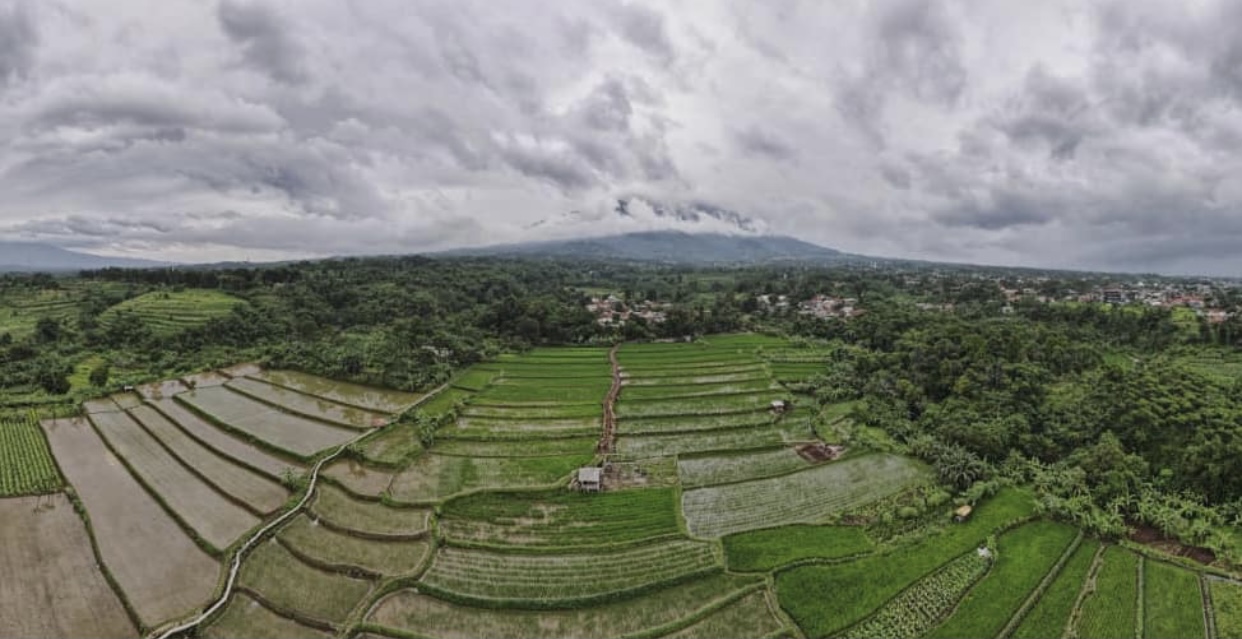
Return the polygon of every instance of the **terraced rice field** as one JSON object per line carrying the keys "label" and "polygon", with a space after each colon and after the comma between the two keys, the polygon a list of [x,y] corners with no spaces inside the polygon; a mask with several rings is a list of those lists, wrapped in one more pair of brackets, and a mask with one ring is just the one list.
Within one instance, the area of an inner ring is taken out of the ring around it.
{"label": "terraced rice field", "polygon": [[906,458],[889,455],[868,455],[771,478],[688,490],[684,493],[682,505],[690,534],[701,537],[717,537],[736,532],[796,523],[819,523],[836,513],[886,497],[928,477],[929,473],[924,467]]}
{"label": "terraced rice field", "polygon": [[347,492],[360,496],[374,498],[388,493],[394,475],[394,471],[355,460],[348,459],[334,462],[322,470],[321,476],[344,488]]}
{"label": "terraced rice field", "polygon": [[428,530],[431,513],[425,509],[397,508],[386,506],[378,502],[357,499],[338,489],[326,485],[317,491],[311,510],[323,524],[342,531],[378,538],[400,538],[415,539],[423,537]]}
{"label": "terraced rice field", "polygon": [[1170,637],[1189,638],[1205,638],[1207,634],[1203,612],[1204,608],[1198,574],[1158,561],[1144,560],[1144,636],[1150,638]]}
{"label": "terraced rice field", "polygon": [[295,371],[265,370],[250,375],[258,379],[306,394],[367,410],[390,414],[399,412],[422,398],[419,394],[377,388],[322,378]]}
{"label": "terraced rice field", "polygon": [[63,324],[74,321],[80,313],[81,305],[89,291],[111,295],[121,293],[127,284],[94,280],[58,282],[59,288],[30,290],[8,289],[0,299],[0,334],[9,333],[16,339],[21,339],[33,333],[39,320],[45,318],[59,321]]}
{"label": "terraced rice field", "polygon": [[239,577],[239,583],[244,592],[265,602],[278,611],[295,614],[317,622],[333,624],[343,621],[368,593],[372,585],[369,580],[354,578],[313,567],[301,561],[277,541],[269,541],[257,548],[245,561]]}
{"label": "terraced rice field", "polygon": [[274,480],[241,466],[194,440],[155,408],[148,406],[139,406],[129,411],[130,416],[136,420],[184,465],[222,492],[240,502],[255,514],[264,515],[275,511],[282,506],[289,496],[289,491]]}
{"label": "terraced rice field", "polygon": [[1104,639],[1112,637],[1135,636],[1138,625],[1138,579],[1139,557],[1131,552],[1112,545],[1103,554],[1103,560],[1093,582],[1089,583],[1089,591],[1081,606],[1081,615],[1076,626],[1077,636],[1087,639]]}
{"label": "terraced rice field", "polygon": [[762,591],[755,591],[725,605],[694,624],[674,633],[665,636],[669,639],[713,639],[730,636],[746,636],[763,637],[778,633],[783,629],[783,624],[773,615],[766,593]]}
{"label": "terraced rice field", "polygon": [[415,572],[427,558],[430,551],[430,544],[424,540],[408,540],[384,541],[363,538],[334,530],[315,521],[305,515],[300,515],[280,530],[279,539],[291,552],[308,563],[342,572],[358,569],[376,575],[401,575]]}
{"label": "terraced rice field", "polygon": [[687,488],[692,488],[710,485],[730,483],[781,475],[808,468],[809,462],[798,455],[795,448],[787,447],[708,456],[681,456],[678,461],[678,472],[682,485]]}
{"label": "terraced rice field", "polygon": [[650,489],[590,495],[559,490],[545,493],[484,493],[456,499],[444,505],[440,522],[440,531],[451,540],[497,545],[541,546],[567,548],[616,544],[679,534],[676,494],[672,489]]}
{"label": "terraced rice field", "polygon": [[[78,611],[98,617],[96,629],[69,633],[134,636],[206,604],[220,578],[220,566],[210,553],[219,554],[286,505],[291,492],[283,483],[306,469],[266,441],[267,450],[247,440],[245,430],[216,423],[190,410],[185,396],[208,395],[231,418],[282,443],[302,440],[295,448],[308,455],[326,447],[314,441],[315,432],[342,433],[351,438],[358,431],[333,428],[318,420],[344,419],[343,414],[380,414],[319,398],[299,407],[323,407],[313,420],[277,410],[221,386],[230,376],[211,371],[189,377],[190,383],[175,381],[146,385],[137,391],[85,402],[88,418],[42,422],[41,427],[74,492],[81,500],[90,536],[122,598],[132,606],[141,627],[133,628],[123,610],[120,625],[102,597],[87,591],[99,582],[85,566],[62,589],[83,603],[58,617],[33,620],[68,627],[85,622]],[[339,520],[372,529],[360,537],[302,517],[288,527],[273,550],[265,547],[243,574],[243,586],[264,603],[236,600],[221,620],[274,628],[304,628],[275,620],[311,608],[310,626],[326,627],[334,620],[314,617],[325,609],[330,616],[345,608],[331,608],[332,597],[320,600],[319,585],[328,584],[345,594],[359,581],[346,572],[379,576],[392,569],[410,573],[429,559],[428,510],[392,509],[375,502],[358,502],[321,490],[315,505]],[[46,538],[22,543],[30,556],[43,557],[53,576],[59,565],[82,564],[82,557],[67,549],[50,558],[37,544],[60,544],[60,538],[49,533]],[[23,438],[24,472],[36,468],[41,459],[29,444],[44,442],[37,426]],[[272,586],[289,578],[314,576],[322,572],[328,576],[292,593]],[[61,486],[48,454],[44,452],[44,480],[22,479],[53,490]],[[26,629],[0,617],[0,634],[26,634]],[[50,508],[65,501],[62,496],[38,497]],[[51,586],[28,593],[46,599],[54,596]],[[256,371],[249,365],[230,369],[233,376]],[[370,591],[371,583],[363,579],[359,598]],[[18,428],[5,429],[2,434],[15,440]],[[257,426],[256,413],[274,416]],[[91,542],[78,548],[90,557]],[[17,451],[17,445],[5,445],[4,452]],[[277,396],[292,392],[275,386]],[[14,573],[27,569],[14,561]]]}
{"label": "terraced rice field", "polygon": [[687,540],[656,543],[599,553],[534,554],[513,554],[449,547],[439,550],[422,582],[429,591],[462,600],[489,603],[523,604],[534,608],[591,601],[615,594],[638,590],[662,583],[672,583],[691,576],[721,570],[711,545]]}
{"label": "terraced rice field", "polygon": [[505,457],[542,457],[589,454],[596,444],[598,433],[593,433],[591,437],[578,436],[562,438],[510,440],[479,440],[445,439],[436,443],[435,452],[440,455],[480,458]]}
{"label": "terraced rice field", "polygon": [[617,428],[622,435],[663,435],[683,433],[696,434],[706,431],[731,429],[744,430],[754,430],[776,424],[777,420],[766,408],[746,410],[735,413],[705,416],[701,415],[670,415],[642,416],[642,418],[622,418]]}
{"label": "terraced rice field", "polygon": [[89,417],[106,442],[125,462],[137,478],[166,504],[171,512],[213,548],[219,550],[226,548],[260,522],[259,518],[211,487],[165,449],[129,415],[124,413],[101,413]]}
{"label": "terraced rice field", "polygon": [[827,526],[792,525],[775,528],[769,528],[731,535],[724,537],[723,544],[729,569],[735,571],[768,571],[806,560],[831,560],[865,555],[873,551],[875,546],[862,527],[852,526]]}
{"label": "terraced rice field", "polygon": [[450,496],[483,489],[530,488],[566,484],[572,471],[591,462],[593,456],[588,452],[572,456],[494,458],[474,458],[425,454],[417,458],[406,470],[395,476],[388,490],[396,501],[411,503],[437,501]]}
{"label": "terraced rice field", "polygon": [[675,456],[713,452],[723,452],[767,449],[811,441],[813,437],[806,425],[792,422],[782,422],[765,426],[734,428],[704,429],[710,431],[661,435],[626,436],[621,425],[622,436],[618,438],[617,451],[622,456],[640,458],[659,456]]}
{"label": "terraced rice field", "polygon": [[[951,614],[954,606],[991,568],[991,559],[978,552],[968,552],[946,564],[931,574],[922,578],[888,602],[874,614],[845,632],[842,636],[853,639],[866,639],[874,637],[922,637],[942,619]],[[962,618],[955,614],[954,619]]]}
{"label": "terraced rice field", "polygon": [[1242,637],[1242,584],[1237,583],[1217,578],[1209,578],[1208,582],[1217,637]]}
{"label": "terraced rice field", "polygon": [[[0,634],[17,637],[132,637],[138,634],[117,596],[110,587],[96,563],[86,529],[66,497],[59,495],[0,499],[0,576]],[[55,602],[55,611],[48,609],[48,602]]]}
{"label": "terraced rice field", "polygon": [[287,639],[293,637],[309,639],[329,639],[334,635],[330,632],[304,625],[273,612],[254,599],[243,593],[239,593],[232,598],[221,616],[209,627],[205,630],[202,636],[214,639],[235,639],[241,637],[264,639]]}
{"label": "terraced rice field", "polygon": [[[96,635],[133,636],[204,607],[220,582],[218,552],[285,509],[311,459],[384,423],[323,471],[310,502],[244,557],[237,591],[196,633],[208,637],[504,637],[1059,636],[1066,631],[1078,636],[1207,636],[1198,574],[1147,559],[1144,583],[1135,554],[1111,546],[1096,565],[1099,543],[1037,516],[1031,495],[1012,487],[982,501],[966,523],[948,523],[949,504],[928,508],[895,537],[887,522],[905,518],[887,498],[921,502],[933,477],[926,467],[905,457],[855,450],[839,460],[811,464],[793,450],[849,411],[847,404],[822,408],[778,384],[827,363],[823,351],[800,352],[774,337],[744,335],[711,337],[695,344],[623,345],[617,352],[621,376],[615,449],[605,458],[604,399],[613,381],[607,348],[540,349],[475,366],[434,397],[424,398],[241,365],[86,403],[89,419],[42,423],[52,451],[84,508],[90,526],[54,523],[64,536],[17,537],[24,549],[78,544],[87,530],[103,561],[96,572],[90,551],[61,555],[33,593],[0,591],[0,611],[66,587],[101,624]],[[1242,588],[1210,581],[1217,637],[1242,626]],[[70,615],[19,628],[0,613],[0,635],[57,632],[88,622]],[[603,493],[567,490],[578,467],[605,465]],[[6,549],[0,551],[0,570],[31,571]],[[138,614],[137,629],[115,608],[124,597]],[[774,399],[794,399],[794,409],[777,415],[767,408]],[[119,586],[112,604],[100,586],[105,573]],[[19,499],[56,501],[61,520],[70,513],[62,496]],[[57,574],[75,572],[72,586]],[[991,542],[992,557],[977,552]]]}
{"label": "terraced rice field", "polygon": [[274,449],[287,451],[301,457],[306,457],[324,449],[339,445],[357,436],[357,432],[286,413],[223,387],[197,388],[174,398],[211,421],[223,424],[246,436],[250,436]]}
{"label": "terraced rice field", "polygon": [[183,291],[158,291],[145,294],[122,302],[104,311],[98,318],[100,325],[106,329],[122,319],[129,318],[140,322],[157,335],[169,335],[205,324],[211,320],[230,315],[236,306],[245,305],[245,301],[214,289],[191,289]]}
{"label": "terraced rice field", "polygon": [[283,410],[313,419],[330,422],[335,425],[364,430],[385,425],[387,419],[386,415],[335,402],[257,380],[241,377],[228,382],[225,386],[245,395]]}
{"label": "terraced rice field", "polygon": [[835,636],[871,615],[907,587],[935,571],[955,558],[974,551],[986,542],[989,535],[1013,522],[1028,518],[1034,514],[1035,504],[1030,496],[1022,491],[1006,489],[979,506],[968,522],[944,528],[940,534],[851,562],[828,565],[804,565],[776,573],[776,587],[782,606],[809,636]]}
{"label": "terraced rice field", "polygon": [[[691,623],[700,610],[727,603],[762,586],[757,579],[716,573],[707,577],[616,602],[590,607],[561,610],[484,609],[452,603],[412,590],[401,590],[382,600],[367,620],[373,624],[437,639],[472,639],[491,636],[556,639],[575,639],[586,637],[623,636],[656,628],[668,628],[672,631]],[[764,636],[760,634],[745,635],[735,630],[720,636]],[[755,620],[759,623],[772,623],[773,616],[769,611],[766,616],[769,621]]]}
{"label": "terraced rice field", "polygon": [[1061,636],[1069,623],[1072,615],[1077,598],[1087,578],[1094,559],[1101,547],[1099,541],[1088,539],[1081,543],[1047,590],[1018,626],[1013,636],[1017,639],[1040,639],[1048,637]]}
{"label": "terraced rice field", "polygon": [[602,425],[600,415],[594,414],[565,417],[560,416],[541,418],[508,418],[493,411],[491,416],[479,416],[475,413],[467,413],[453,425],[441,431],[442,437],[454,439],[465,439],[485,441],[514,441],[534,439],[555,439],[597,436]]}
{"label": "terraced rice field", "polygon": [[56,457],[86,509],[92,533],[104,563],[145,625],[151,626],[187,613],[206,602],[215,588],[220,568],[218,563],[197,546],[177,523],[109,451],[90,425],[83,419],[41,422]]}
{"label": "terraced rice field", "polygon": [[306,470],[301,464],[278,457],[227,433],[191,411],[180,403],[170,398],[153,400],[149,404],[170,420],[177,424],[186,434],[207,447],[242,465],[262,473],[272,478],[280,479],[289,473],[299,474]]}
{"label": "terraced rice field", "polygon": [[998,636],[1039,584],[1049,573],[1074,542],[1078,532],[1071,527],[1050,521],[1040,521],[1025,525],[1002,535],[997,540],[996,559],[991,570],[960,602],[952,618],[938,627],[927,636],[937,638]]}

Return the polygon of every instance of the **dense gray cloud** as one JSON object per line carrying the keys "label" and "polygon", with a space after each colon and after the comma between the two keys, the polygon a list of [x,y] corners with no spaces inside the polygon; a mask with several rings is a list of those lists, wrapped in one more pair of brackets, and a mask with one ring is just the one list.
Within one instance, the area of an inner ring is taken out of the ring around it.
{"label": "dense gray cloud", "polygon": [[951,261],[1242,274],[1242,36],[1242,5],[1232,0],[1116,0],[972,3],[961,0],[879,0],[868,3],[611,0],[580,2],[461,0],[218,0],[116,0],[105,5],[54,0],[0,0],[0,238],[51,242],[103,253],[200,260],[404,252],[692,222],[690,217],[653,214],[614,219],[617,197],[636,195],[660,210],[730,210],[755,220],[748,228],[795,235],[853,252]]}
{"label": "dense gray cloud", "polygon": [[221,0],[218,9],[219,23],[225,34],[241,48],[243,57],[246,63],[262,71],[278,82],[289,83],[298,83],[306,79],[306,72],[303,67],[304,52],[298,43],[292,39],[291,30],[272,7],[255,3],[235,2],[231,0]]}
{"label": "dense gray cloud", "polygon": [[8,7],[0,6],[0,87],[14,79],[23,77],[32,63],[33,52],[37,42],[37,34],[25,6],[17,5]]}

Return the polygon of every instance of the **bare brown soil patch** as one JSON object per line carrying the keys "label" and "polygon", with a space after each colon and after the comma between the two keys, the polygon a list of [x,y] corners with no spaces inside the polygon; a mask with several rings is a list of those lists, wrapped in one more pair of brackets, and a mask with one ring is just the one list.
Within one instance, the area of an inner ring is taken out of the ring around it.
{"label": "bare brown soil patch", "polygon": [[1129,536],[1130,540],[1156,549],[1174,556],[1185,557],[1206,565],[1214,564],[1217,558],[1211,549],[1186,545],[1175,539],[1169,538],[1154,527],[1142,524],[1132,524],[1134,530]]}
{"label": "bare brown soil patch", "polygon": [[135,390],[143,397],[148,400],[159,400],[170,398],[179,393],[184,392],[189,389],[179,380],[174,379],[137,386]]}
{"label": "bare brown soil patch", "polygon": [[836,460],[845,452],[845,447],[838,445],[831,445],[817,442],[813,443],[801,444],[795,448],[797,454],[809,463],[819,463]]}

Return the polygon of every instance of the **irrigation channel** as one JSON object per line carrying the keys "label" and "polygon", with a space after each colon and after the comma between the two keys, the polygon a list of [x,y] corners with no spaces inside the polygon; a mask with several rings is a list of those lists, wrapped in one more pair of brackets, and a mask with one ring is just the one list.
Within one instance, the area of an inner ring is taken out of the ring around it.
{"label": "irrigation channel", "polygon": [[614,451],[616,426],[615,404],[620,392],[622,380],[620,372],[620,367],[617,355],[620,344],[616,344],[609,350],[609,358],[611,369],[611,385],[603,404],[603,429],[600,441],[597,447],[597,452],[604,455],[609,455]]}
{"label": "irrigation channel", "polygon": [[[245,554],[267,534],[301,511],[305,505],[313,496],[321,468],[327,463],[332,461],[351,445],[374,433],[377,429],[371,429],[342,444],[334,451],[317,462],[311,470],[306,493],[298,503],[279,517],[258,530],[243,544],[233,556],[224,590],[217,600],[195,617],[170,629],[149,635],[152,639],[169,639],[179,634],[184,633],[198,626],[226,604],[232,593]],[[409,411],[443,391],[450,383],[445,383],[428,393],[406,408],[403,412]]]}

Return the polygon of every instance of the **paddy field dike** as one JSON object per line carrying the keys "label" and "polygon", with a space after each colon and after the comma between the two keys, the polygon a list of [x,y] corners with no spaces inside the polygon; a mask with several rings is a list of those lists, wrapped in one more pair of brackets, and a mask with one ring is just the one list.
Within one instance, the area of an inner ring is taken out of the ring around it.
{"label": "paddy field dike", "polygon": [[[206,637],[388,637],[393,639],[495,637],[1228,637],[1242,633],[1242,585],[1129,546],[1106,544],[1036,514],[1034,499],[1020,487],[1009,487],[979,502],[966,522],[951,521],[952,502],[922,462],[861,446],[848,404],[821,406],[795,390],[824,369],[829,354],[768,335],[709,336],[694,342],[542,348],[477,364],[428,395],[364,387],[245,363],[86,401],[78,416],[51,418],[30,412],[0,425],[0,636],[159,636],[189,621]],[[599,467],[600,492],[577,480]]]}

